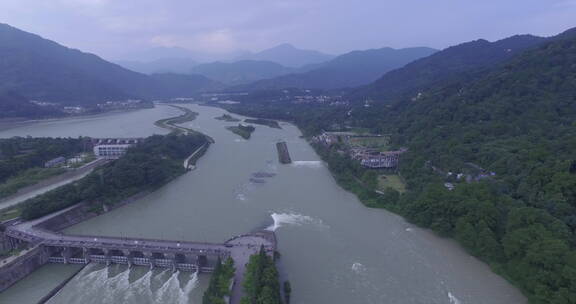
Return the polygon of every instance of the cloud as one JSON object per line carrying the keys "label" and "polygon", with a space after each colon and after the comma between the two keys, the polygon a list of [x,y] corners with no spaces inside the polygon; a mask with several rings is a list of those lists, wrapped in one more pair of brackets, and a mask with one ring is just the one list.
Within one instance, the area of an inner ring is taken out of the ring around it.
{"label": "cloud", "polygon": [[109,58],[135,50],[157,46],[178,46],[206,52],[224,52],[236,49],[258,50],[286,42],[305,48],[317,49],[332,53],[340,53],[352,50],[389,46],[396,47],[419,46],[445,47],[457,43],[479,38],[496,39],[519,33],[531,33],[543,35],[551,35],[575,25],[573,20],[576,13],[576,0],[493,0],[477,1],[443,0],[434,1],[422,0],[393,1],[389,0],[139,0],[0,0],[0,21],[41,35],[69,46],[97,53]]}

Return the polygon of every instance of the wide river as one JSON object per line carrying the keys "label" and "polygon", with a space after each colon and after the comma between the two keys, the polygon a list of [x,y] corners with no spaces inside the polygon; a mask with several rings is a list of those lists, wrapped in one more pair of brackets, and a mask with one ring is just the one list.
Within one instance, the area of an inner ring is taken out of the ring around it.
{"label": "wide river", "polygon": [[[399,217],[384,210],[369,209],[363,206],[354,195],[343,190],[337,185],[326,167],[293,125],[283,123],[281,130],[258,125],[251,139],[246,141],[225,129],[230,123],[213,119],[226,112],[216,108],[188,105],[200,114],[195,121],[183,124],[213,137],[216,142],[199,162],[197,169],[179,178],[144,199],[73,227],[68,232],[77,233],[222,242],[236,235],[263,228],[274,229],[278,236],[282,270],[294,288],[292,304],[434,304],[503,304],[526,303],[525,298],[507,282],[493,273],[486,265],[469,255],[452,241],[438,237],[429,231],[417,228]],[[108,268],[98,265],[89,265],[48,303],[134,303],[199,303],[210,276],[170,272],[139,267],[131,269],[116,265]],[[50,136],[137,137],[166,133],[152,124],[155,120],[180,114],[178,110],[164,105],[152,109],[90,117],[40,122],[0,131],[0,137],[23,136]],[[77,268],[50,264],[0,295],[0,303],[35,303],[42,295]],[[275,143],[280,140],[287,141],[294,164],[284,166],[278,163]],[[255,172],[268,172],[277,174],[263,183],[251,183],[250,178]]]}

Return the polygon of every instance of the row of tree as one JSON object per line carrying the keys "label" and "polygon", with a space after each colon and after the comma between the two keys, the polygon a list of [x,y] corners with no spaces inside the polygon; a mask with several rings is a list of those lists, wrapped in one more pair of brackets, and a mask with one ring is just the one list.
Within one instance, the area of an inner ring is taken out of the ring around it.
{"label": "row of tree", "polygon": [[230,285],[234,276],[235,270],[234,266],[234,262],[232,258],[228,258],[223,264],[219,258],[211,276],[209,285],[204,293],[202,303],[205,304],[225,304],[225,297],[230,295]]}
{"label": "row of tree", "polygon": [[246,296],[240,300],[242,304],[281,304],[283,303],[280,292],[280,283],[278,271],[273,258],[266,254],[264,248],[261,248],[258,254],[251,255],[249,262],[246,266],[246,273],[243,285]]}

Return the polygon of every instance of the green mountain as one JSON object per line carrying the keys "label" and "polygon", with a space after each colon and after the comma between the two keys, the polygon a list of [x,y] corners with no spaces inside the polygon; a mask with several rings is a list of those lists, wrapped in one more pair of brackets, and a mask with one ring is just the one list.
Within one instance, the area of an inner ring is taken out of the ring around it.
{"label": "green mountain", "polygon": [[[539,47],[520,54],[475,81],[454,82],[449,86],[426,91],[420,98],[402,105],[379,118],[383,128],[396,134],[396,143],[411,148],[402,165],[402,172],[413,192],[398,204],[387,204],[389,208],[397,209],[412,221],[458,239],[471,253],[489,262],[493,268],[510,279],[528,295],[532,303],[576,303],[576,148],[576,31],[570,31]],[[456,186],[454,191],[447,191],[442,184],[451,179],[446,173],[474,172],[474,180],[479,177],[479,182],[466,182],[452,178]]]}
{"label": "green mountain", "polygon": [[407,147],[408,151],[401,156],[399,170],[408,190],[404,195],[388,188],[382,195],[374,191],[373,185],[377,183],[376,176],[385,172],[363,169],[354,161],[342,156],[338,148],[316,147],[339,182],[354,193],[369,207],[392,209],[414,223],[455,239],[471,254],[487,262],[493,270],[508,279],[528,296],[531,304],[576,304],[576,31],[574,29],[552,38],[538,46],[530,47],[470,77],[457,77],[424,90],[418,98],[409,98],[393,104],[375,103],[370,106],[335,107],[311,104],[284,104],[269,102],[246,103],[226,106],[241,114],[295,121],[305,134],[313,135],[330,128],[367,128],[374,132],[391,135],[391,148]]}
{"label": "green mountain", "polygon": [[256,81],[275,77],[287,74],[293,71],[293,69],[285,67],[279,64],[269,61],[264,61],[244,60],[230,63],[220,62],[209,63],[199,65],[190,70],[194,73],[202,75],[214,80],[230,85],[235,85],[244,84]]}
{"label": "green mountain", "polygon": [[355,51],[339,56],[328,62],[302,68],[304,72],[291,74],[271,79],[263,80],[243,86],[239,86],[231,89],[239,91],[246,91],[276,89],[292,88],[309,89],[334,89],[354,87],[365,85],[377,79],[388,71],[401,67],[417,59],[428,56],[436,52],[436,50],[428,48],[411,48],[401,49],[384,48],[375,50]]}
{"label": "green mountain", "polygon": [[451,47],[424,58],[412,62],[403,67],[387,73],[372,84],[357,90],[350,95],[352,99],[368,98],[376,101],[389,102],[406,95],[415,96],[418,92],[459,79],[469,78],[498,64],[510,58],[527,49],[543,43],[546,39],[529,35],[520,35],[494,42],[483,40],[478,40]]}
{"label": "green mountain", "polygon": [[[0,90],[8,90],[15,91],[30,100],[37,100],[77,105],[82,104],[93,104],[108,100],[120,100],[130,98],[155,98],[180,97],[182,86],[174,87],[169,83],[156,81],[153,77],[127,70],[115,64],[110,63],[95,55],[68,48],[30,33],[25,32],[4,24],[0,24]],[[188,96],[199,91],[192,88],[187,94]],[[190,82],[190,88],[197,87],[195,82]],[[198,78],[187,78],[192,81]],[[207,79],[202,79],[205,84]]]}

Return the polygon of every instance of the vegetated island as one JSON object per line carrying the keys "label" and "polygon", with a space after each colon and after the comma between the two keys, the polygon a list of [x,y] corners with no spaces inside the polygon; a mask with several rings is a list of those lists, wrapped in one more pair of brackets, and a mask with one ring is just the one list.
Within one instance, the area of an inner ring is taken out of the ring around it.
{"label": "vegetated island", "polygon": [[255,130],[255,127],[250,125],[244,125],[240,124],[237,126],[233,126],[227,127],[225,128],[247,140],[250,139],[251,135]]}
{"label": "vegetated island", "polygon": [[245,119],[244,122],[254,124],[264,125],[269,127],[274,128],[281,129],[281,128],[278,122],[274,120],[271,120],[259,118],[257,119]]}
{"label": "vegetated island", "polygon": [[187,158],[192,151],[196,151],[202,147],[210,145],[209,139],[200,133],[188,134],[172,134],[163,136],[155,135],[147,138],[137,145],[129,149],[124,156],[95,170],[87,176],[78,181],[58,188],[26,201],[19,206],[21,213],[21,218],[25,220],[31,220],[66,208],[81,202],[89,203],[94,212],[100,212],[119,203],[128,198],[140,193],[157,189],[177,177],[185,173],[186,169],[182,165],[183,160]]}
{"label": "vegetated island", "polygon": [[279,278],[279,274],[274,257],[267,255],[262,247],[258,254],[255,254],[251,256],[247,265],[246,266],[246,272],[243,284],[245,295],[241,300],[241,304],[256,303],[266,303],[275,304],[290,303],[290,293],[291,291],[290,284],[287,280],[284,285],[285,301],[282,301],[280,280]]}
{"label": "vegetated island", "polygon": [[231,285],[232,287],[235,272],[234,261],[232,258],[227,258],[223,263],[219,258],[210,279],[209,285],[203,295],[202,304],[216,304],[229,303],[225,298],[230,298],[231,294]]}
{"label": "vegetated island", "polygon": [[167,129],[173,132],[186,134],[189,133],[197,133],[194,130],[176,125],[183,123],[195,120],[198,115],[198,113],[191,110],[187,108],[180,106],[172,105],[168,105],[174,108],[178,109],[184,112],[182,115],[174,117],[159,120],[155,122],[155,125],[162,128]]}
{"label": "vegetated island", "polygon": [[232,116],[228,114],[223,114],[222,116],[216,117],[214,118],[217,120],[219,120],[229,122],[237,122],[241,121],[241,120]]}

